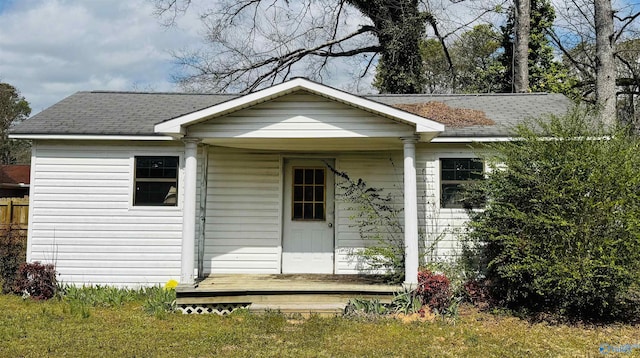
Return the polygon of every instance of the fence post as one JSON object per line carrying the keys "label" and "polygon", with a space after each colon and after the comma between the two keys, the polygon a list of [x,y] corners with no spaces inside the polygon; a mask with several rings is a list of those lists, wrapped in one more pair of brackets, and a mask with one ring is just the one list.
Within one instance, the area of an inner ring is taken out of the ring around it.
{"label": "fence post", "polygon": [[13,221],[13,200],[11,199],[9,199],[7,203],[7,219],[5,222],[9,225],[11,225]]}

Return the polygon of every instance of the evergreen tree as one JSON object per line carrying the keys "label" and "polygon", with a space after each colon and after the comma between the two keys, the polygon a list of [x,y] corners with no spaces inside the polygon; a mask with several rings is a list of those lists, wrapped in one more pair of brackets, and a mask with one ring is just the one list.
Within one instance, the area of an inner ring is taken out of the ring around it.
{"label": "evergreen tree", "polygon": [[[570,94],[572,87],[575,83],[568,71],[562,64],[554,60],[553,48],[547,35],[547,31],[552,27],[555,19],[555,11],[549,0],[531,0],[531,22],[529,48],[529,89],[534,92],[552,92]],[[501,26],[502,36],[502,46],[504,50],[500,60],[505,69],[502,84],[502,92],[513,92],[513,49],[514,43],[515,9],[512,5],[508,11],[508,17],[505,26]]]}

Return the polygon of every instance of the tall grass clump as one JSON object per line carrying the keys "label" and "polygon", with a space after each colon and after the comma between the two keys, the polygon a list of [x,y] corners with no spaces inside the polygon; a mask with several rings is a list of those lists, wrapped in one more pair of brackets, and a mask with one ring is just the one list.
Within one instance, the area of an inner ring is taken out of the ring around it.
{"label": "tall grass clump", "polygon": [[624,129],[606,131],[591,114],[583,110],[576,110],[565,117],[539,120],[517,128],[516,141],[491,144],[487,146],[491,155],[486,158],[489,168],[486,180],[469,190],[470,197],[486,197],[486,208],[470,212],[471,217],[467,239],[469,262],[477,269],[495,303],[510,309],[532,314],[554,313],[565,319],[595,321],[637,321],[640,310],[640,140]]}
{"label": "tall grass clump", "polygon": [[157,286],[137,288],[122,288],[110,286],[85,286],[61,285],[59,289],[58,297],[69,305],[70,313],[76,313],[84,317],[90,316],[91,309],[97,307],[110,308],[119,307],[128,304],[132,304],[139,303],[145,311],[157,317],[163,318],[167,313],[171,313],[175,311],[175,291],[174,287],[163,287]]}

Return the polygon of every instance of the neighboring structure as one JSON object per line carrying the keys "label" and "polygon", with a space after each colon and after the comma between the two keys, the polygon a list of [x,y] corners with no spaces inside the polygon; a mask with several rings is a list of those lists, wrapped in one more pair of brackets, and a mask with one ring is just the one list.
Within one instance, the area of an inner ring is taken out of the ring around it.
{"label": "neighboring structure", "polygon": [[9,198],[24,197],[29,195],[30,173],[30,165],[0,165],[0,198]]}
{"label": "neighboring structure", "polygon": [[[12,137],[33,140],[28,259],[55,263],[63,281],[78,284],[107,284],[129,286],[162,283],[172,278],[187,284],[208,273],[357,273],[366,269],[352,252],[365,246],[351,220],[352,208],[339,200],[334,177],[327,164],[394,194],[403,207],[407,261],[406,282],[411,283],[417,280],[419,233],[423,231],[428,245],[438,238],[436,256],[446,256],[458,246],[453,233],[465,221],[465,213],[455,195],[462,181],[475,178],[479,169],[471,143],[476,142],[509,140],[511,124],[546,113],[561,114],[571,105],[562,95],[542,94],[492,95],[381,95],[357,96],[303,79],[296,79],[244,96],[227,95],[95,92],[79,92],[14,127]],[[448,125],[401,110],[394,106],[433,116],[452,125]],[[435,109],[423,104],[436,101]],[[468,122],[458,121],[463,115],[470,118]]]}

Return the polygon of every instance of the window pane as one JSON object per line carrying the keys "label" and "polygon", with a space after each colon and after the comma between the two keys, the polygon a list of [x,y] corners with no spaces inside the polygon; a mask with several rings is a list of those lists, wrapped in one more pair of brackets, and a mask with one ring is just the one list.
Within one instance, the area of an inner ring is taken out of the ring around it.
{"label": "window pane", "polygon": [[293,200],[296,201],[303,201],[303,187],[301,186],[295,186],[294,189],[294,195]]}
{"label": "window pane", "polygon": [[469,180],[470,178],[470,172],[467,168],[466,170],[456,170],[455,177],[456,180]]}
{"label": "window pane", "polygon": [[322,203],[316,203],[315,206],[314,219],[321,220],[325,219],[324,214],[324,204]]}
{"label": "window pane", "polygon": [[315,184],[324,184],[325,170],[323,169],[316,169],[315,172]]}
{"label": "window pane", "polygon": [[315,189],[315,201],[324,201],[324,187],[322,186],[316,186]]}
{"label": "window pane", "polygon": [[313,213],[313,204],[311,203],[304,203],[303,206],[303,210],[304,210],[303,214],[303,218],[306,219],[312,219],[314,218]]}
{"label": "window pane", "polygon": [[312,169],[305,169],[304,174],[305,178],[304,179],[304,183],[307,184],[313,184],[314,174],[314,170]]}
{"label": "window pane", "polygon": [[455,171],[453,170],[443,170],[442,173],[442,180],[455,180]]}
{"label": "window pane", "polygon": [[441,191],[441,207],[446,208],[461,208],[462,206],[460,202],[461,186],[458,184],[442,184]]}
{"label": "window pane", "polygon": [[303,184],[303,169],[294,169],[294,184]]}
{"label": "window pane", "polygon": [[454,160],[448,159],[441,159],[441,165],[442,169],[454,169],[455,167]]}
{"label": "window pane", "polygon": [[303,216],[303,204],[301,203],[295,203],[293,207],[294,208],[293,213],[293,219],[301,219]]}
{"label": "window pane", "polygon": [[134,205],[145,205],[172,206],[177,204],[177,182],[138,182],[136,186],[135,200]]}
{"label": "window pane", "polygon": [[313,201],[314,195],[314,187],[312,186],[305,186],[304,189],[304,200],[307,201]]}

